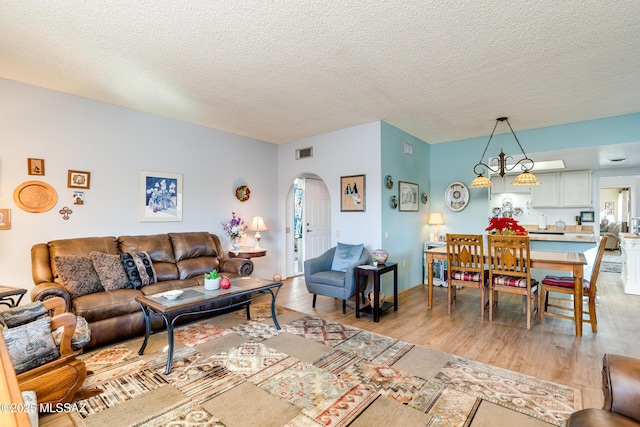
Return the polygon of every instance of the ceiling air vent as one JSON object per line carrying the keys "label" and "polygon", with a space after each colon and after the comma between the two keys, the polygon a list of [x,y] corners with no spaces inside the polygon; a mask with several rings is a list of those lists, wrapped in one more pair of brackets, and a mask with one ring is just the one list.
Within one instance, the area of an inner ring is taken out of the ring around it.
{"label": "ceiling air vent", "polygon": [[297,149],[296,152],[296,160],[313,157],[313,148],[311,147],[306,147],[308,148]]}
{"label": "ceiling air vent", "polygon": [[607,162],[611,163],[619,163],[623,162],[627,160],[626,158],[615,158],[607,160],[609,161]]}

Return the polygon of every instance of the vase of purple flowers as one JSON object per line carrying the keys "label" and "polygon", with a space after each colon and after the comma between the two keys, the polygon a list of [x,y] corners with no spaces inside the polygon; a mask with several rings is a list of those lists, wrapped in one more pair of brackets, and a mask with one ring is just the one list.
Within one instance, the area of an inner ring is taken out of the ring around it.
{"label": "vase of purple flowers", "polygon": [[245,233],[247,225],[235,212],[232,212],[232,219],[226,223],[222,223],[225,232],[229,237],[232,242],[233,249],[237,251],[240,246],[240,239],[247,233]]}

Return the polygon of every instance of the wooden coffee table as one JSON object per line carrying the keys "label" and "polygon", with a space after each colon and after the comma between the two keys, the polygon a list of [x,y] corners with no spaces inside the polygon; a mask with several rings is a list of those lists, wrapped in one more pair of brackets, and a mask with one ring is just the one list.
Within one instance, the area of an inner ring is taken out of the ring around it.
{"label": "wooden coffee table", "polygon": [[[246,306],[248,320],[250,320],[250,302],[266,295],[271,295],[271,310],[273,321],[277,329],[281,329],[276,317],[275,302],[278,292],[282,286],[282,282],[276,282],[264,279],[249,277],[232,278],[230,289],[205,290],[204,286],[191,287],[183,289],[184,293],[174,300],[169,300],[160,294],[137,296],[135,299],[139,304],[144,314],[145,324],[145,337],[138,354],[143,354],[151,334],[151,314],[159,315],[163,318],[167,327],[168,337],[168,346],[167,363],[165,373],[170,374],[172,365],[174,348],[174,327],[177,320],[184,316],[199,314],[212,313],[240,306]],[[214,303],[218,304],[218,308],[209,308]]]}
{"label": "wooden coffee table", "polygon": [[20,302],[27,290],[22,288],[17,288],[8,286],[0,285],[0,304],[5,305],[11,308],[16,307],[20,304]]}

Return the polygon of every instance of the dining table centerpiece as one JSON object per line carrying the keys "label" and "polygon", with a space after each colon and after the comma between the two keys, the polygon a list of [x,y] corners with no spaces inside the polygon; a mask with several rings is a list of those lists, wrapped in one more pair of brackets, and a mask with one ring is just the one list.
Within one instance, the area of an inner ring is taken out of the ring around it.
{"label": "dining table centerpiece", "polygon": [[491,218],[489,226],[485,230],[489,232],[489,234],[510,235],[526,235],[528,234],[527,230],[518,223],[518,221],[510,217],[499,217],[497,218]]}
{"label": "dining table centerpiece", "polygon": [[240,246],[240,239],[246,234],[246,230],[247,226],[243,219],[238,216],[237,217],[235,212],[232,212],[232,218],[228,223],[223,223],[223,227],[225,232],[229,237],[232,242],[233,249],[237,251]]}

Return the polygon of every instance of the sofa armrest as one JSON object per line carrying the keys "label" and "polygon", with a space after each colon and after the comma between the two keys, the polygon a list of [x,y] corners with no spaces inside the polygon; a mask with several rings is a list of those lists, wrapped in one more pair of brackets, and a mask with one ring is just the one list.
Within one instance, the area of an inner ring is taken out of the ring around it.
{"label": "sofa armrest", "polygon": [[605,400],[603,409],[616,413],[640,422],[640,386],[640,359],[625,356],[609,354],[605,354],[603,362],[603,389]]}
{"label": "sofa armrest", "polygon": [[71,297],[69,293],[65,287],[58,283],[52,282],[45,282],[37,285],[32,289],[30,294],[32,301],[43,301],[49,298],[57,297],[61,297],[65,302],[65,311],[70,312],[71,310]]}
{"label": "sofa armrest", "polygon": [[224,258],[219,260],[220,266],[220,272],[224,274],[224,272],[237,274],[240,276],[249,276],[253,273],[254,265],[251,260],[242,258]]}

